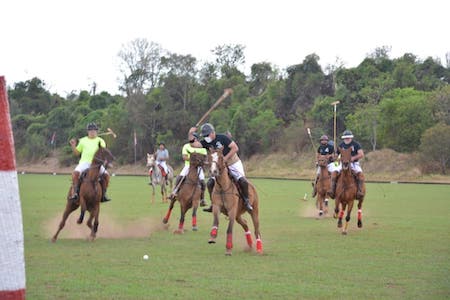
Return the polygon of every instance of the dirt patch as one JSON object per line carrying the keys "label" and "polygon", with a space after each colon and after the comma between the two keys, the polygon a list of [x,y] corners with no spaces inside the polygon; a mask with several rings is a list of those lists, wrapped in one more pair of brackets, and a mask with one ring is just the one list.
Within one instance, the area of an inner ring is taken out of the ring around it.
{"label": "dirt patch", "polygon": [[[113,239],[132,238],[141,238],[148,237],[153,233],[159,231],[163,231],[167,229],[166,225],[162,224],[160,219],[143,218],[126,224],[122,224],[109,215],[102,213],[100,216],[99,226],[97,236],[99,238]],[[88,212],[83,223],[84,224],[77,224],[76,222],[79,215],[75,212],[70,215],[58,238],[61,239],[87,239],[90,234],[90,230],[86,224],[89,215]],[[61,214],[60,214],[47,221],[42,225],[47,236],[52,237],[57,229],[61,220]]]}

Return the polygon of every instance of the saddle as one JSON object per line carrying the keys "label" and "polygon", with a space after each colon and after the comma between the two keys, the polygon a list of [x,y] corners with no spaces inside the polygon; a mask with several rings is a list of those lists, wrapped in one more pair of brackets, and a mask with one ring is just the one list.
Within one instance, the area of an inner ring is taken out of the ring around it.
{"label": "saddle", "polygon": [[[162,166],[158,165],[159,170],[160,169],[162,176],[163,177],[165,177],[167,175]],[[153,173],[153,169],[150,169],[149,171],[149,175],[150,177]]]}

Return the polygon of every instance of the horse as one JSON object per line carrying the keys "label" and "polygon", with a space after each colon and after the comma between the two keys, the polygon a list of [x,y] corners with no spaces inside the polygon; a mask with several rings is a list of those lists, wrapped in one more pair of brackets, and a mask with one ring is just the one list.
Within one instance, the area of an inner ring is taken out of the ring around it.
{"label": "horse", "polygon": [[167,190],[166,185],[168,180],[169,185],[172,190],[173,182],[174,172],[172,167],[167,164],[169,171],[167,175],[167,180],[162,174],[161,166],[160,168],[156,163],[156,159],[154,154],[147,154],[147,167],[149,167],[149,183],[152,187],[152,203],[156,202],[155,201],[155,191],[156,185],[161,185],[162,203],[167,202]]}
{"label": "horse", "polygon": [[[338,218],[337,228],[342,228],[342,220],[345,210],[347,209],[346,219],[346,224],[342,230],[342,234],[346,235],[350,218],[351,213],[356,196],[357,192],[357,185],[355,176],[352,172],[350,167],[351,161],[351,148],[347,149],[340,148],[342,169],[340,174],[336,182],[336,192],[335,203],[334,218]],[[357,225],[360,229],[362,226],[362,206],[363,200],[358,200],[358,220]],[[339,205],[341,205],[341,210],[339,210]]]}
{"label": "horse", "polygon": [[174,232],[176,234],[182,234],[184,231],[184,222],[186,213],[192,206],[192,230],[197,232],[197,218],[196,218],[201,192],[198,167],[203,167],[206,159],[206,155],[195,153],[190,153],[190,161],[189,172],[183,182],[179,182],[181,186],[176,196],[171,200],[169,208],[163,220],[163,224],[167,224],[171,214],[175,201],[178,200],[180,204],[180,208],[181,214],[178,227]]}
{"label": "horse", "polygon": [[110,167],[114,158],[110,151],[106,148],[103,148],[99,143],[99,148],[95,154],[90,167],[80,175],[80,181],[79,198],[77,201],[69,200],[72,192],[72,187],[70,187],[67,196],[67,204],[57,231],[52,238],[52,242],[56,242],[58,235],[63,228],[68,217],[71,213],[79,207],[81,207],[81,212],[77,222],[78,224],[82,224],[86,210],[89,211],[90,215],[86,224],[91,230],[89,240],[92,241],[96,238],[96,234],[98,230],[99,218],[100,202],[102,198],[102,187],[100,182],[101,178],[100,172],[101,166],[106,168]]}
{"label": "horse", "polygon": [[328,206],[325,200],[327,196],[327,192],[330,188],[331,183],[330,179],[331,177],[329,173],[327,168],[328,164],[328,158],[324,155],[319,155],[318,163],[320,170],[319,176],[316,185],[317,191],[316,206],[319,210],[318,216],[321,217],[324,213],[327,214],[328,212]]}
{"label": "horse", "polygon": [[[215,177],[215,184],[211,194],[213,209],[213,225],[210,234],[210,238],[208,242],[211,244],[216,243],[219,221],[219,216],[220,212],[228,217],[228,223],[225,255],[229,256],[232,254],[233,242],[233,226],[235,221],[241,225],[244,230],[248,247],[251,249],[253,243],[250,231],[246,221],[242,216],[247,211],[236,184],[230,177],[227,167],[223,158],[222,150],[210,150],[210,169],[211,175]],[[256,240],[256,250],[258,254],[262,254],[263,250],[260,230],[259,227],[259,205],[258,195],[254,186],[249,181],[249,201],[253,208],[250,213],[254,227],[254,232]]]}

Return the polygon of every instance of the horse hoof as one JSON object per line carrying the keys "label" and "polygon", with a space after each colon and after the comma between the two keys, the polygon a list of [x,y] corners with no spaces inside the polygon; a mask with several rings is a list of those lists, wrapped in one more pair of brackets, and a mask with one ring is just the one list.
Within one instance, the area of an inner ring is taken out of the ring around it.
{"label": "horse hoof", "polygon": [[175,234],[183,234],[184,232],[184,230],[182,229],[177,229],[172,232]]}
{"label": "horse hoof", "polygon": [[208,243],[211,244],[215,244],[216,243],[215,239],[212,239],[212,238],[208,240]]}
{"label": "horse hoof", "polygon": [[192,231],[198,231],[198,227],[197,226],[193,226],[192,229]]}
{"label": "horse hoof", "polygon": [[342,228],[342,222],[338,222],[337,225],[338,228]]}
{"label": "horse hoof", "polygon": [[344,231],[343,230],[342,235],[347,235],[347,233],[348,232]]}
{"label": "horse hoof", "polygon": [[231,250],[227,250],[225,253],[226,256],[232,256],[232,254]]}
{"label": "horse hoof", "polygon": [[79,220],[78,218],[77,223],[78,224],[82,224],[82,220]]}
{"label": "horse hoof", "polygon": [[51,240],[52,243],[55,243],[56,242],[56,238],[54,236]]}
{"label": "horse hoof", "polygon": [[162,221],[163,224],[167,224],[168,223],[168,219],[164,218]]}
{"label": "horse hoof", "polygon": [[363,222],[359,220],[357,224],[358,228],[362,228],[363,227],[362,223]]}

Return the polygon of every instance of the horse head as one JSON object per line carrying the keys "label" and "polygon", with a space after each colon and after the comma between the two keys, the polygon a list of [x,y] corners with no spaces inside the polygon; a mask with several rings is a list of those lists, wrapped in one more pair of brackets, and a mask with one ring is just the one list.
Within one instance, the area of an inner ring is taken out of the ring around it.
{"label": "horse head", "polygon": [[326,167],[328,163],[328,160],[326,156],[324,155],[320,155],[318,161],[318,165],[321,167]]}
{"label": "horse head", "polygon": [[114,161],[114,157],[110,151],[106,148],[102,147],[99,142],[99,148],[94,156],[93,163],[94,164],[99,165],[103,165],[105,169],[112,167],[112,161]]}
{"label": "horse head", "polygon": [[218,149],[218,150],[211,151],[210,157],[211,155],[210,164],[210,172],[212,176],[219,176],[221,172],[225,167],[225,164],[223,160],[223,155],[222,150]]}
{"label": "horse head", "polygon": [[345,170],[349,169],[349,168],[351,161],[351,148],[346,149],[340,148],[341,158],[342,168]]}
{"label": "horse head", "polygon": [[147,165],[145,166],[149,167],[153,167],[155,164],[155,156],[152,154],[147,153]]}
{"label": "horse head", "polygon": [[193,153],[190,154],[190,165],[196,168],[199,167],[203,167],[204,163],[205,165],[206,156],[202,154],[193,152],[195,153]]}

